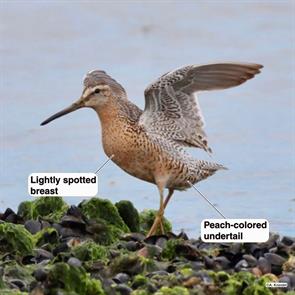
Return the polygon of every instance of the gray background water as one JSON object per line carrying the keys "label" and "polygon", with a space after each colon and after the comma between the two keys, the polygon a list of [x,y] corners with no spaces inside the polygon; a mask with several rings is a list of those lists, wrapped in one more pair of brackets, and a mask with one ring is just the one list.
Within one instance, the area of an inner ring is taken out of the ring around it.
{"label": "gray background water", "polygon": [[[88,71],[96,68],[105,70],[125,86],[130,99],[141,107],[145,107],[143,92],[146,85],[167,71],[186,64],[222,61],[241,61],[262,63],[265,67],[262,73],[254,79],[239,87],[227,90],[200,94],[199,98],[207,124],[206,129],[214,154],[213,159],[229,167],[228,171],[219,173],[207,180],[198,184],[199,189],[228,217],[237,218],[251,217],[268,219],[272,230],[294,235],[295,211],[294,179],[295,174],[294,151],[294,40],[295,33],[294,12],[294,1],[210,1],[204,2],[182,1],[177,2],[159,1],[142,2],[128,1],[107,2],[25,1],[0,1],[1,73],[1,118],[0,147],[1,164],[0,187],[0,211],[9,206],[15,208],[20,201],[30,199],[27,193],[27,176],[33,172],[93,172],[106,158],[101,147],[100,126],[93,110],[82,109],[43,128],[39,126],[41,121],[78,98],[82,89],[82,77]],[[138,209],[158,208],[159,197],[156,187],[131,177],[113,164],[108,164],[100,174],[99,195],[115,201],[126,199],[132,200]],[[171,219],[176,230],[184,229],[194,235],[198,234],[201,219],[219,217],[193,190],[175,194],[165,214]],[[192,151],[197,158],[209,159],[203,151]],[[81,199],[68,198],[69,203],[78,203]]]}

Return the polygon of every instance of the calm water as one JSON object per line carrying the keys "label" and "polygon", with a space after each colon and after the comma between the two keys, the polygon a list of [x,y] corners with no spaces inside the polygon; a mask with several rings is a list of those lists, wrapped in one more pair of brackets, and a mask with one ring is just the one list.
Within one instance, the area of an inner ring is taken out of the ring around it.
{"label": "calm water", "polygon": [[[237,2],[209,1],[205,4],[165,2],[93,2],[67,2],[25,1],[12,3],[0,1],[1,86],[0,179],[0,211],[9,206],[15,209],[19,202],[30,199],[27,193],[27,176],[33,172],[92,172],[106,160],[101,144],[99,123],[93,111],[84,109],[40,128],[41,121],[78,98],[82,89],[82,76],[88,71],[96,68],[105,70],[125,86],[131,100],[144,108],[143,89],[153,80],[169,70],[186,64],[222,61],[245,61],[261,63],[265,66],[261,75],[239,87],[219,92],[202,93],[199,98],[207,124],[206,129],[214,153],[213,160],[226,165],[230,170],[219,173],[197,186],[227,217],[238,218],[248,217],[269,219],[272,230],[291,235],[295,235],[295,177],[294,142],[295,126],[294,117],[294,37],[295,30],[293,1]],[[159,199],[156,187],[129,176],[113,164],[109,164],[100,173],[99,195],[112,200],[130,199],[138,209],[157,208]],[[175,194],[166,212],[167,217],[171,219],[176,230],[184,229],[194,235],[198,235],[200,220],[219,216],[192,190]],[[197,158],[208,159],[204,151],[192,151]],[[68,198],[69,203],[78,203],[81,199]]]}

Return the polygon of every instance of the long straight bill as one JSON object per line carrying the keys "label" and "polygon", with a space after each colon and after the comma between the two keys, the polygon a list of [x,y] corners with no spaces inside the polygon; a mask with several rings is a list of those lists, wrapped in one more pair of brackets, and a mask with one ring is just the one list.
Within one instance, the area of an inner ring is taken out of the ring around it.
{"label": "long straight bill", "polygon": [[52,121],[56,119],[72,112],[82,107],[82,104],[75,103],[70,106],[62,110],[51,116],[44,121],[40,124],[42,126],[47,124]]}

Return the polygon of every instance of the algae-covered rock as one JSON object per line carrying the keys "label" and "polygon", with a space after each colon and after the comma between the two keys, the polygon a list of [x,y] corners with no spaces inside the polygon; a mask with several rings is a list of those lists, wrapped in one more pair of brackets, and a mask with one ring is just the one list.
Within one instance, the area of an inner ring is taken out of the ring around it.
{"label": "algae-covered rock", "polygon": [[140,286],[144,285],[148,282],[148,278],[145,276],[141,274],[139,274],[135,276],[132,283],[132,287],[134,288],[138,288]]}
{"label": "algae-covered rock", "polygon": [[54,264],[50,270],[48,274],[48,279],[47,283],[50,290],[50,294],[60,294],[83,295],[106,295],[103,289],[100,281],[92,278],[90,276],[83,267],[75,267],[62,262]]}
{"label": "algae-covered rock", "polygon": [[226,281],[223,288],[221,289],[223,290],[225,294],[232,295],[238,294],[249,295],[261,295],[259,294],[267,295],[271,295],[272,293],[270,289],[265,286],[266,282],[269,282],[274,280],[267,275],[262,277],[258,279],[252,274],[250,272],[242,271],[241,271],[230,276]]}
{"label": "algae-covered rock", "polygon": [[115,226],[120,229],[124,232],[129,232],[128,226],[125,224],[118,211],[116,207],[108,200],[107,199],[91,198],[90,200],[86,200],[81,203],[80,204],[81,212],[89,219],[102,219],[106,221],[107,223]]}
{"label": "algae-covered rock", "polygon": [[108,251],[106,247],[100,245],[92,241],[86,241],[76,246],[72,249],[72,253],[74,256],[82,261],[94,261],[99,259],[104,260],[106,259],[108,255]]}
{"label": "algae-covered rock", "polygon": [[34,246],[34,241],[33,237],[30,232],[29,232],[25,229],[23,225],[8,223],[1,223],[0,226],[0,252],[16,252],[17,254],[24,255],[31,254]]}
{"label": "algae-covered rock", "polygon": [[44,219],[55,221],[60,221],[61,217],[65,214],[69,207],[63,200],[61,197],[40,197],[32,201],[26,201],[21,203],[18,208],[18,215],[25,219],[25,220],[34,219],[41,217]]}
{"label": "algae-covered rock", "polygon": [[[157,214],[157,211],[155,210],[145,210],[141,212],[139,216],[140,218],[140,230],[147,234],[153,224],[154,221]],[[172,229],[171,223],[164,217],[163,218],[163,223],[164,231],[166,232],[170,232]],[[160,234],[160,230],[159,228],[157,234]]]}
{"label": "algae-covered rock", "polygon": [[[11,282],[11,280],[17,281],[21,282],[23,291],[28,291],[29,289],[30,284],[34,281],[33,272],[35,266],[22,266],[18,264],[14,261],[13,263],[6,265],[4,269],[4,273],[3,277],[4,277],[6,282]],[[0,294],[3,294],[1,289]]]}
{"label": "algae-covered rock", "polygon": [[137,210],[130,201],[126,200],[122,200],[118,202],[115,205],[121,217],[132,233],[133,232],[138,232],[139,230],[139,214]]}
{"label": "algae-covered rock", "polygon": [[182,287],[178,286],[170,288],[168,287],[163,287],[158,291],[154,294],[157,295],[188,295],[190,294],[187,288]]}
{"label": "algae-covered rock", "polygon": [[53,248],[58,242],[58,234],[56,229],[52,227],[47,227],[38,232],[34,235],[33,236],[34,243],[36,247],[39,247],[45,244],[49,244],[50,248]]}
{"label": "algae-covered rock", "polygon": [[115,258],[111,264],[111,270],[112,274],[122,273],[126,273],[130,275],[134,275],[138,274],[142,272],[144,267],[141,257],[137,256],[136,254],[132,254],[128,255],[129,254],[124,254],[117,257]]}
{"label": "algae-covered rock", "polygon": [[111,224],[108,224],[105,220],[98,218],[94,219],[88,220],[88,224],[86,228],[87,232],[91,234],[91,238],[96,242],[105,245],[109,245],[117,241],[124,233],[124,231],[116,226]]}
{"label": "algae-covered rock", "polygon": [[170,239],[172,240],[168,240],[162,252],[162,257],[165,259],[170,260],[174,259],[177,255],[176,251],[177,247],[177,246],[182,245],[180,244],[184,241],[177,239]]}

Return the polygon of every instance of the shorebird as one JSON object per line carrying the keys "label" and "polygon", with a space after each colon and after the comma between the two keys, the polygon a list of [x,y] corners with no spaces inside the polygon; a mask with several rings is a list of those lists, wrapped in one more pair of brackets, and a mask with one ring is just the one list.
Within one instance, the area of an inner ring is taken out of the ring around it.
{"label": "shorebird", "polygon": [[[218,63],[205,65],[190,65],[168,72],[149,85],[144,91],[145,99],[145,107],[143,111],[128,99],[125,89],[115,80],[104,71],[96,70],[87,73],[84,79],[84,88],[81,96],[78,100],[68,107],[46,119],[41,125],[45,125],[51,121],[81,108],[86,107],[94,109],[100,119],[102,131],[102,142],[105,153],[109,157],[113,156],[112,161],[129,174],[148,182],[156,184],[160,197],[160,206],[153,224],[147,236],[155,234],[159,229],[163,232],[162,219],[164,215],[164,211],[175,190],[185,190],[190,188],[190,184],[194,184],[214,174],[217,170],[226,169],[223,165],[194,158],[186,151],[186,147],[200,148],[209,153],[213,152],[208,144],[207,136],[204,130],[204,121],[197,98],[196,93],[202,91],[224,89],[239,85],[252,78],[259,73],[262,66],[258,64],[248,63]],[[164,189],[168,189],[167,196],[164,200]]]}

